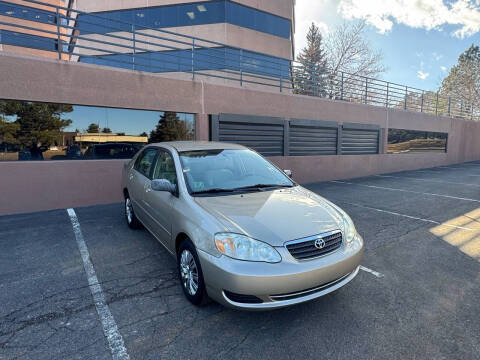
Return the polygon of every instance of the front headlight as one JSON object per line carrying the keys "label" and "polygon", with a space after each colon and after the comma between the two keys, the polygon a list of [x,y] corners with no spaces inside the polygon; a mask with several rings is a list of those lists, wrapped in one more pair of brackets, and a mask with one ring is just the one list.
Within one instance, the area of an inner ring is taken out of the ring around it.
{"label": "front headlight", "polygon": [[281,261],[281,256],[273,247],[265,243],[248,237],[243,235],[230,233],[221,233],[215,235],[215,243],[218,250],[223,254],[234,259],[250,261],[274,263]]}
{"label": "front headlight", "polygon": [[348,244],[349,243],[355,238],[356,234],[356,230],[353,222],[348,215],[344,214],[342,214],[344,226],[344,232],[345,240]]}

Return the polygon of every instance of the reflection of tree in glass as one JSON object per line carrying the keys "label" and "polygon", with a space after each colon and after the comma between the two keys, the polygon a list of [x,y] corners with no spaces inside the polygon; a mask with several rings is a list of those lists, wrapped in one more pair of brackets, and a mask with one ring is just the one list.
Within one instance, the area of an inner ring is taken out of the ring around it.
{"label": "reflection of tree in glass", "polygon": [[91,123],[86,130],[88,134],[89,133],[99,133],[99,125],[94,123]]}
{"label": "reflection of tree in glass", "polygon": [[433,151],[442,152],[446,151],[446,145],[448,134],[444,133],[440,133],[419,131],[398,129],[389,129],[388,134],[388,152],[391,153],[416,152],[429,152]]}
{"label": "reflection of tree in glass", "polygon": [[[23,101],[0,101],[0,114],[15,117],[15,121],[2,126],[4,133],[7,126],[9,129],[9,137],[14,136],[15,141],[20,147],[29,151],[32,159],[43,159],[42,152],[47,150],[50,146],[55,144],[61,136],[61,131],[73,122],[68,119],[62,119],[61,114],[74,111],[71,105],[22,102]],[[7,122],[2,121],[3,125]]]}
{"label": "reflection of tree in glass", "polygon": [[[0,143],[9,144],[17,144],[16,134],[20,127],[17,123],[9,121],[2,116],[0,114]],[[5,151],[6,149],[7,148],[5,144]]]}
{"label": "reflection of tree in glass", "polygon": [[181,140],[188,140],[192,139],[192,133],[188,129],[185,122],[180,119],[175,112],[170,112],[166,111],[161,115],[160,119],[155,129],[151,131],[149,141],[149,143],[154,143],[159,142]]}

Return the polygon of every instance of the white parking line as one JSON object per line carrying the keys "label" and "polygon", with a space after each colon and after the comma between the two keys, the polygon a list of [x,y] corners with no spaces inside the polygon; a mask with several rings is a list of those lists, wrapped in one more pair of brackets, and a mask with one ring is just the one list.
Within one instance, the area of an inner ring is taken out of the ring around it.
{"label": "white parking line", "polygon": [[453,196],[441,194],[421,192],[410,190],[394,188],[385,187],[372,185],[361,184],[342,181],[335,180],[329,182],[336,183],[352,185],[360,186],[377,189],[392,191],[404,192],[422,195],[425,195],[438,197],[442,197],[451,199],[467,201],[472,202],[479,202],[480,204],[480,200]]}
{"label": "white parking line", "polygon": [[480,187],[480,184],[463,183],[459,182],[454,182],[439,180],[427,179],[421,178],[417,178],[405,176],[401,176],[381,175],[373,175],[376,177],[387,178],[408,179],[420,181],[433,182],[438,183],[442,183],[460,185],[467,186]]}
{"label": "white parking line", "polygon": [[436,225],[440,225],[453,228],[465,230],[470,231],[475,231],[475,229],[454,225],[443,223],[436,221],[409,215],[376,208],[360,204],[348,202],[343,202],[346,204],[371,210],[388,214],[407,218],[421,221],[431,223]]}
{"label": "white parking line", "polygon": [[380,278],[384,277],[384,275],[378,272],[363,266],[360,266],[359,269],[372,274],[378,278]]}
{"label": "white parking line", "polygon": [[93,265],[90,259],[90,255],[82,234],[79,221],[74,210],[70,208],[67,211],[70,218],[77,243],[82,259],[88,282],[95,306],[103,327],[103,331],[109,345],[113,360],[126,360],[130,359],[123,340],[113,316],[111,313],[106,301],[102,288],[98,281]]}

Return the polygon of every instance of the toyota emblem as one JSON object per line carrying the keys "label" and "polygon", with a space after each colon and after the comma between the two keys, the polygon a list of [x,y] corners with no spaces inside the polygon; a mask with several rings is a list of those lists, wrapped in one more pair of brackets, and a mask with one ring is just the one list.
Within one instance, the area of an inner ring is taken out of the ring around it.
{"label": "toyota emblem", "polygon": [[324,238],[319,238],[315,240],[314,246],[318,249],[320,250],[324,248],[325,246],[326,245],[324,240],[322,239]]}

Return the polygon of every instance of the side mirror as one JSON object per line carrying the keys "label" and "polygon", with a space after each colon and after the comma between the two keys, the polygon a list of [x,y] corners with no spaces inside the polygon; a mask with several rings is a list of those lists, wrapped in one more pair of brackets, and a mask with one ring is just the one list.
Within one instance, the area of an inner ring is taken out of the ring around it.
{"label": "side mirror", "polygon": [[156,179],[152,180],[151,185],[152,190],[157,191],[169,192],[173,194],[174,193],[176,192],[176,186],[166,179]]}
{"label": "side mirror", "polygon": [[284,172],[288,177],[292,177],[292,171],[290,170],[284,170]]}

